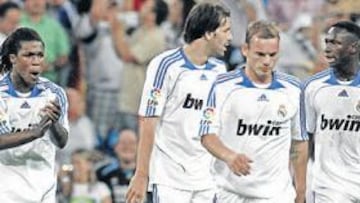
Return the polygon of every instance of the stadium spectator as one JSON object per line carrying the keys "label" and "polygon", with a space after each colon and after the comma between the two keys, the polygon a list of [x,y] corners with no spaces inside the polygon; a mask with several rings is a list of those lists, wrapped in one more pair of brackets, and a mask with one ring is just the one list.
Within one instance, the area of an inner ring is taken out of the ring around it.
{"label": "stadium spectator", "polygon": [[118,108],[120,121],[119,120],[120,128],[130,128],[137,131],[137,112],[141,98],[141,94],[145,78],[148,63],[156,55],[165,50],[165,35],[160,26],[162,22],[166,19],[168,11],[167,4],[162,0],[146,0],[142,5],[139,15],[140,21],[140,26],[130,36],[126,37],[124,27],[122,23],[116,19],[116,13],[114,12],[112,24],[113,37],[117,52],[124,62],[124,68],[123,73],[121,76],[121,83],[122,91],[120,91]]}
{"label": "stadium spectator", "polygon": [[61,189],[63,197],[62,199],[63,201],[72,203],[74,202],[85,203],[89,202],[94,203],[112,203],[110,191],[106,184],[97,180],[93,164],[93,155],[91,151],[86,150],[82,149],[77,149],[79,150],[74,151],[71,157],[72,169],[67,172],[68,173],[63,172],[62,175],[63,175],[60,179],[62,180],[61,185]]}
{"label": "stadium spectator", "polygon": [[20,7],[15,3],[11,2],[7,2],[0,4],[0,45],[1,45],[8,35],[15,30],[18,26],[20,21],[21,11]]}
{"label": "stadium spectator", "polygon": [[100,167],[97,171],[97,176],[99,180],[105,182],[111,190],[112,195],[112,199],[114,203],[125,203],[125,194],[128,188],[129,183],[135,171],[136,161],[137,140],[137,136],[133,130],[127,129],[123,129],[119,134],[118,142],[116,144],[114,148],[116,157],[109,163],[104,166]]}

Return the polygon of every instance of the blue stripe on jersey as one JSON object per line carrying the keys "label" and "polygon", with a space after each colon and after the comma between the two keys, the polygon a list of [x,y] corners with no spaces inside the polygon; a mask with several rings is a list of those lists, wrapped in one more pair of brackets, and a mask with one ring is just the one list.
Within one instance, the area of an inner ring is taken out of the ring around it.
{"label": "blue stripe on jersey", "polygon": [[210,130],[209,123],[210,122],[203,120],[200,121],[200,126],[198,134],[200,136],[207,134],[209,134],[209,128]]}
{"label": "blue stripe on jersey", "polygon": [[216,103],[215,98],[216,100],[215,93],[215,89],[216,83],[215,81],[212,85],[211,90],[210,88],[209,94],[207,100],[207,107],[216,107]]}
{"label": "blue stripe on jersey", "polygon": [[146,111],[145,116],[153,116],[155,113],[156,108],[154,106],[150,105],[148,105]]}
{"label": "blue stripe on jersey", "polygon": [[327,69],[316,74],[312,76],[305,81],[302,86],[302,89],[305,90],[308,85],[312,82],[316,80],[320,79],[329,75],[331,71],[330,67],[329,69]]}
{"label": "blue stripe on jersey", "polygon": [[178,60],[182,57],[180,49],[162,59],[159,65],[159,67],[155,76],[155,78],[153,86],[157,88],[161,89],[163,83],[167,70],[167,69],[171,66],[169,65]]}
{"label": "blue stripe on jersey", "polygon": [[217,84],[223,83],[229,80],[234,79],[242,75],[242,69],[238,69],[227,73],[221,74],[217,77]]}
{"label": "blue stripe on jersey", "polygon": [[301,91],[300,98],[300,124],[301,136],[303,139],[304,140],[309,140],[309,135],[307,134],[306,127],[306,115],[305,110],[304,95],[304,91]]}
{"label": "blue stripe on jersey", "polygon": [[308,139],[309,139],[309,137],[306,130],[306,121],[305,102],[305,90],[308,85],[312,82],[316,80],[318,80],[325,77],[329,75],[331,70],[330,69],[326,69],[326,70],[320,72],[312,76],[302,84],[301,88],[300,101],[300,115],[301,129],[302,137]]}
{"label": "blue stripe on jersey", "polygon": [[53,82],[47,81],[49,82],[40,83],[45,86],[44,87],[49,89],[58,96],[59,102],[61,108],[62,114],[60,118],[61,123],[64,123],[64,116],[66,113],[67,105],[68,105],[66,101],[66,96],[63,91],[62,91],[60,87],[59,87],[55,84]]}
{"label": "blue stripe on jersey", "polygon": [[301,83],[299,79],[295,77],[284,73],[277,72],[276,71],[274,75],[276,80],[277,79],[283,80],[290,83],[291,84],[299,88],[301,87]]}

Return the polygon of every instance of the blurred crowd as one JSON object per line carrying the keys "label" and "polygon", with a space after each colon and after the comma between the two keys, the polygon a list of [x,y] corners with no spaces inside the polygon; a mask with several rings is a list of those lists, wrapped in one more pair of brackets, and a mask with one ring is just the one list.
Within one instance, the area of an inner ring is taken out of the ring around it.
{"label": "blurred crowd", "polygon": [[69,141],[66,147],[58,153],[57,158],[59,173],[58,202],[70,202],[123,203],[125,191],[134,172],[137,143],[137,112],[148,63],[156,55],[165,50],[178,47],[183,44],[182,31],[184,20],[192,7],[198,2],[220,2],[231,11],[233,40],[222,60],[226,62],[228,70],[233,70],[246,61],[241,52],[241,47],[245,40],[245,31],[249,22],[261,19],[275,21],[282,30],[281,36],[280,53],[277,69],[304,79],[328,66],[323,57],[323,37],[329,25],[341,20],[349,20],[360,24],[360,1],[354,0],[180,0],[7,0],[0,0],[0,43],[16,28],[22,26],[34,28],[44,40],[46,48],[46,63],[44,76],[65,88],[69,101],[69,112],[70,130]]}

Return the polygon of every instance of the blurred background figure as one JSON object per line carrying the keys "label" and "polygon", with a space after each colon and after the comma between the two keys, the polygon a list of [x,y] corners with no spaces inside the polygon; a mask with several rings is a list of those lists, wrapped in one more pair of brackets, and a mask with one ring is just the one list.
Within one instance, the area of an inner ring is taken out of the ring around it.
{"label": "blurred background figure", "polygon": [[79,149],[74,151],[71,158],[72,167],[66,168],[66,171],[60,171],[60,187],[61,195],[59,195],[59,202],[64,203],[112,203],[111,194],[109,189],[106,184],[97,180],[94,170],[93,161],[93,155],[89,150]]}
{"label": "blurred background figure", "polygon": [[91,120],[86,116],[85,111],[86,107],[84,98],[77,89],[70,88],[66,90],[69,103],[68,113],[69,119],[69,126],[70,130],[69,133],[69,137],[67,145],[61,150],[57,151],[57,160],[60,165],[69,164],[71,160],[71,153],[78,149],[82,149],[91,150],[95,148],[96,144],[96,138],[95,129]]}
{"label": "blurred background figure", "polygon": [[153,57],[166,49],[166,41],[165,34],[160,25],[163,23],[167,16],[168,12],[167,4],[162,0],[145,0],[142,5],[139,14],[139,26],[132,34],[127,36],[125,32],[125,28],[122,22],[118,20],[114,17],[111,26],[116,49],[118,54],[124,62],[124,69],[121,78],[121,84],[122,90],[120,90],[118,107],[119,115],[118,114],[120,129],[126,128],[130,128],[136,131],[138,127],[137,120],[137,114],[140,102],[144,82],[148,64]]}
{"label": "blurred background figure", "polygon": [[1,45],[8,35],[18,27],[19,25],[21,13],[20,7],[16,3],[12,2],[3,2],[5,3],[0,3],[0,45]]}
{"label": "blurred background figure", "polygon": [[312,40],[312,28],[313,24],[311,15],[306,13],[302,13],[296,18],[294,22],[289,29],[282,33],[281,32],[280,51],[280,57],[279,57],[277,70],[293,75],[297,77],[302,80],[312,75],[315,65],[317,57],[317,51],[314,46]]}
{"label": "blurred background figure", "polygon": [[118,141],[114,147],[115,155],[116,157],[109,163],[99,168],[96,173],[99,180],[103,181],[107,184],[111,191],[113,203],[125,203],[125,196],[130,180],[134,174],[136,163],[137,137],[134,131],[129,129],[125,129],[120,132]]}
{"label": "blurred background figure", "polygon": [[[21,26],[28,27],[35,29],[40,35],[43,39],[45,43],[46,49],[45,56],[46,64],[44,68],[45,70],[43,74],[44,76],[54,82],[59,84],[61,78],[58,77],[63,68],[65,68],[68,61],[68,57],[70,50],[70,43],[67,35],[65,31],[58,21],[47,14],[46,0],[24,0],[24,12],[21,18],[20,22]],[[65,86],[65,83],[60,85]]]}
{"label": "blurred background figure", "polygon": [[73,30],[77,39],[79,40],[81,49],[84,57],[84,75],[86,82],[86,98],[87,114],[94,123],[97,137],[100,142],[99,148],[105,148],[107,136],[114,128],[117,118],[116,111],[118,103],[118,96],[122,88],[121,81],[123,66],[123,61],[117,54],[114,45],[115,43],[112,37],[111,20],[117,12],[119,7],[114,1],[108,0],[78,0],[75,5],[80,18]]}
{"label": "blurred background figure", "polygon": [[182,37],[182,32],[185,21],[186,18],[191,9],[196,3],[194,0],[166,0],[169,9],[169,13],[166,19],[161,25],[161,26],[165,33],[166,41],[166,48],[168,49],[172,49],[180,46],[184,44]]}

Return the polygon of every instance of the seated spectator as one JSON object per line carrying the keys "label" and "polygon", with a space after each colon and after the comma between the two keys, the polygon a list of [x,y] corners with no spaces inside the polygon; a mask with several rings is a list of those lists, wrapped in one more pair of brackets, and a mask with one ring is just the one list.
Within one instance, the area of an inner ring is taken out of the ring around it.
{"label": "seated spectator", "polygon": [[112,199],[114,203],[125,203],[125,194],[129,184],[130,180],[134,174],[136,163],[137,137],[133,130],[125,129],[120,132],[118,141],[115,146],[114,149],[116,157],[112,162],[102,167],[97,170],[97,175],[98,179],[106,183],[110,187],[112,195]]}
{"label": "seated spectator", "polygon": [[69,133],[69,137],[67,145],[61,150],[57,151],[57,159],[60,164],[70,164],[70,157],[72,152],[78,149],[86,149],[90,150],[95,147],[96,139],[95,129],[91,121],[85,114],[85,101],[80,92],[74,89],[70,88],[66,90],[68,98],[69,104],[68,112],[69,120],[69,126],[70,130]]}
{"label": "seated spectator", "polygon": [[92,152],[83,149],[79,149],[72,153],[72,163],[73,169],[67,174],[61,171],[62,177],[59,179],[63,181],[61,181],[60,186],[64,202],[77,203],[110,203],[112,202],[109,188],[103,183],[97,180],[93,168]]}

